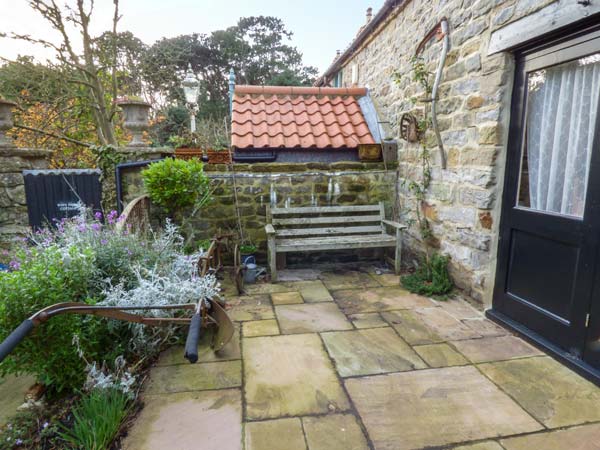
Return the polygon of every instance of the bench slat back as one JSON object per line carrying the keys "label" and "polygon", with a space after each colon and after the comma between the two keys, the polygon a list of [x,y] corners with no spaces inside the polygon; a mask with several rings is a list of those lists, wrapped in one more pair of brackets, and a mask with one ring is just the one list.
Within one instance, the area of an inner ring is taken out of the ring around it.
{"label": "bench slat back", "polygon": [[268,217],[275,228],[278,237],[296,238],[316,237],[320,236],[361,235],[381,234],[385,232],[381,221],[385,218],[383,205],[381,203],[370,205],[315,207],[271,208],[268,212]]}

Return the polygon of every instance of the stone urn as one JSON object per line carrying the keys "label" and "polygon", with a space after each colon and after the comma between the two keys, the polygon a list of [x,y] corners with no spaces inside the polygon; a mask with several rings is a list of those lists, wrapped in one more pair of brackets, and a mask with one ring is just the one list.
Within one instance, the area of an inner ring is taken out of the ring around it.
{"label": "stone urn", "polygon": [[0,147],[5,146],[14,146],[13,140],[6,136],[5,132],[9,130],[14,126],[13,119],[13,114],[12,110],[17,105],[13,102],[0,98]]}
{"label": "stone urn", "polygon": [[151,105],[145,101],[125,99],[117,102],[123,111],[124,119],[124,128],[133,135],[132,136],[131,141],[127,145],[131,147],[143,147],[148,145],[143,140],[143,132],[149,129],[149,113]]}

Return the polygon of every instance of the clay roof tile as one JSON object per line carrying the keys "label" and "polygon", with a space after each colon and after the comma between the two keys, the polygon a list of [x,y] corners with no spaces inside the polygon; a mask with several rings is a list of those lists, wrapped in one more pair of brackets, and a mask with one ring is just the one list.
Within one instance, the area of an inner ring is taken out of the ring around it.
{"label": "clay roof tile", "polygon": [[279,86],[252,86],[238,85],[235,89],[232,107],[232,145],[238,148],[355,148],[362,144],[375,144],[357,99],[367,94],[366,88],[289,87]]}

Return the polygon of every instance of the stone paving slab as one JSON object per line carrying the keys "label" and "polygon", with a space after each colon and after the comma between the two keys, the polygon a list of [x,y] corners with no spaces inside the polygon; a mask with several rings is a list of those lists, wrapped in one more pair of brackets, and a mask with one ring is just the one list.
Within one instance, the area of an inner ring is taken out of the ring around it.
{"label": "stone paving slab", "polygon": [[316,280],[312,281],[304,281],[291,283],[292,286],[299,291],[305,303],[309,303],[326,302],[332,302],[333,298],[321,280]]}
{"label": "stone paving slab", "polygon": [[392,287],[396,287],[401,286],[400,276],[392,273],[381,273],[383,274],[370,273],[371,277],[377,281],[381,286]]}
{"label": "stone paving slab", "polygon": [[155,367],[151,372],[146,386],[144,390],[146,395],[151,395],[193,391],[219,389],[237,387],[241,386],[241,361],[225,361],[220,362],[180,365],[175,365],[159,367]]}
{"label": "stone paving slab", "polygon": [[293,291],[292,292],[276,293],[271,294],[271,300],[273,305],[299,304],[304,303],[303,299],[299,292]]}
{"label": "stone paving slab", "polygon": [[301,420],[298,418],[287,418],[281,419],[256,422],[247,422],[245,425],[245,450],[274,450],[278,449],[287,450],[306,450],[306,445]]}
{"label": "stone paving slab", "polygon": [[527,411],[546,426],[552,428],[578,424],[595,421],[600,421],[600,389],[548,356],[482,364],[478,366],[483,373],[510,395]]}
{"label": "stone paving slab", "polygon": [[269,320],[249,321],[243,323],[243,336],[248,337],[267,336],[280,334],[279,327],[275,319],[267,319]]}
{"label": "stone paving slab", "polygon": [[336,411],[346,411],[350,406],[320,339],[317,334],[303,334],[250,338],[244,339],[244,363],[245,395],[247,418],[252,420],[325,413]]}
{"label": "stone paving slab", "polygon": [[364,423],[376,449],[401,450],[418,449],[429,446],[441,446],[449,444],[535,431],[543,428],[518,405],[472,366],[465,366],[415,371],[349,379],[345,381],[346,387]]}
{"label": "stone paving slab", "polygon": [[356,419],[356,417],[350,414],[336,414],[332,415],[313,417],[306,417],[302,419],[309,450],[368,450],[368,446],[367,441]]}
{"label": "stone paving slab", "polygon": [[245,284],[244,289],[245,293],[251,296],[256,295],[260,295],[285,292],[293,291],[295,288],[291,287],[289,282],[271,283],[258,282],[253,284]]}
{"label": "stone paving slab", "polygon": [[414,310],[415,316],[428,328],[434,333],[446,341],[482,338],[481,334],[469,327],[442,308],[437,308],[419,308]]}
{"label": "stone paving slab", "polygon": [[426,362],[429,367],[435,368],[455,366],[468,364],[469,362],[464,356],[446,343],[442,343],[440,344],[433,344],[417,346],[413,347],[417,354]]}
{"label": "stone paving slab", "polygon": [[443,342],[443,339],[439,336],[429,327],[424,323],[418,315],[412,311],[405,310],[403,311],[394,311],[381,313],[382,318],[390,324],[396,331],[399,335],[411,345],[420,345],[438,343]]}
{"label": "stone paving slab", "polygon": [[4,425],[16,412],[18,407],[22,405],[25,401],[25,395],[28,390],[35,382],[35,378],[28,375],[22,375],[17,377],[13,375],[8,375],[0,380],[0,426]]}
{"label": "stone paving slab", "polygon": [[343,377],[366,375],[413,370],[428,367],[421,359],[390,327],[350,331],[323,333],[321,335],[329,353],[334,360],[338,373]]}
{"label": "stone paving slab", "polygon": [[231,307],[226,310],[232,321],[247,321],[271,319],[275,318],[271,301],[268,295],[252,295],[239,297],[229,303]]}
{"label": "stone paving slab", "polygon": [[[235,324],[235,331],[232,339],[225,347],[216,353],[210,346],[214,334],[214,330],[206,330],[201,337],[198,348],[198,362],[213,362],[233,360],[237,360],[241,359],[240,342],[240,328],[239,324]],[[178,345],[170,348],[161,353],[159,360],[157,362],[157,366],[163,366],[180,364],[185,365],[190,365],[189,361],[184,358],[185,350],[184,345]]]}
{"label": "stone paving slab", "polygon": [[376,281],[367,273],[356,271],[351,271],[345,270],[343,271],[335,271],[323,272],[320,276],[320,278],[323,282],[325,286],[329,291],[333,291],[347,289],[361,289],[377,287],[381,285]]}
{"label": "stone paving slab", "polygon": [[490,337],[512,335],[508,330],[501,327],[490,320],[482,317],[481,318],[471,319],[463,319],[461,322],[473,330],[477,333],[484,337]]}
{"label": "stone paving slab", "polygon": [[466,301],[462,299],[451,298],[447,300],[443,300],[438,302],[440,308],[441,308],[448,313],[453,317],[458,320],[471,319],[481,319],[484,317],[482,312],[478,310],[471,305]]}
{"label": "stone paving slab", "polygon": [[[500,444],[494,441],[484,441],[486,442],[475,443],[477,444],[462,445],[457,447],[453,447],[452,450],[505,450]],[[539,450],[537,449],[527,449],[530,450]],[[541,450],[543,449],[538,449]]]}
{"label": "stone paving slab", "polygon": [[385,322],[379,313],[365,313],[363,314],[355,314],[348,316],[348,318],[354,326],[359,329],[366,328],[370,328],[385,327],[389,326],[387,322]]}
{"label": "stone paving slab", "polygon": [[435,306],[432,300],[410,293],[404,289],[399,287],[380,287],[380,288],[353,290],[344,290],[333,292],[334,299],[346,314],[351,314],[375,312],[420,308],[431,307]]}
{"label": "stone paving slab", "polygon": [[531,356],[536,356],[543,355],[543,353],[523,340],[515,336],[501,336],[499,337],[486,337],[478,339],[458,341],[452,342],[452,345],[472,362],[477,363],[506,360]]}
{"label": "stone paving slab", "polygon": [[346,317],[339,309],[335,303],[315,303],[311,304],[291,305],[276,306],[275,310],[282,334],[297,334],[302,333],[353,329],[352,324],[348,321]]}
{"label": "stone paving slab", "polygon": [[501,440],[503,447],[507,450],[596,450],[600,449],[600,424],[593,424],[545,433],[541,433]]}
{"label": "stone paving slab", "polygon": [[229,390],[192,392],[164,395],[148,396],[144,398],[144,406],[123,444],[123,450],[166,450],[170,449],[185,450],[199,449],[206,450],[242,450],[242,411],[241,394],[238,388]]}

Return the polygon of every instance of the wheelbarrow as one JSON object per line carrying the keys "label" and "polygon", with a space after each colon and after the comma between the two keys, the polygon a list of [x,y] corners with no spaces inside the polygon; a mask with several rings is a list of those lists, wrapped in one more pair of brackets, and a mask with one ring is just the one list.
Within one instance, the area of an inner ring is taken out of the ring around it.
{"label": "wheelbarrow", "polygon": [[[233,323],[219,302],[211,299],[202,299],[197,303],[175,305],[134,307],[95,306],[72,302],[60,303],[49,306],[37,312],[20,324],[0,345],[0,363],[4,360],[27,335],[36,327],[43,324],[53,317],[62,314],[71,314],[92,315],[151,326],[180,325],[190,324],[185,346],[185,357],[191,363],[196,363],[198,359],[198,345],[202,329],[216,328],[211,344],[212,349],[216,352],[222,349],[232,338],[234,331]],[[190,310],[195,311],[191,317],[164,318],[148,317],[132,313],[131,311],[148,311],[151,310]]]}

